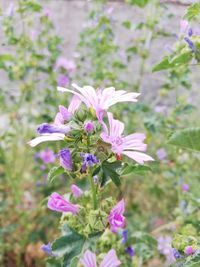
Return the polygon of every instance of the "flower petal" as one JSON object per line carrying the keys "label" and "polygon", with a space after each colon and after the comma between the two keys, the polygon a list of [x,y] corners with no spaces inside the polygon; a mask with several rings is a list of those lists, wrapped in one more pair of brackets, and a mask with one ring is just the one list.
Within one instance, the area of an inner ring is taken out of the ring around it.
{"label": "flower petal", "polygon": [[80,261],[83,266],[86,267],[97,267],[96,260],[96,255],[89,250],[87,250],[84,254]]}
{"label": "flower petal", "polygon": [[101,261],[100,267],[116,267],[120,266],[121,263],[117,257],[116,252],[114,249],[111,249],[105,256],[102,262]]}
{"label": "flower petal", "polygon": [[65,134],[59,133],[54,133],[50,134],[45,134],[35,138],[29,141],[28,144],[32,147],[34,147],[43,142],[50,141],[57,141],[64,140],[65,136]]}
{"label": "flower petal", "polygon": [[143,165],[145,161],[154,161],[154,159],[153,158],[149,156],[144,153],[131,151],[123,151],[122,154],[124,154],[129,157],[136,161],[138,163],[142,165]]}

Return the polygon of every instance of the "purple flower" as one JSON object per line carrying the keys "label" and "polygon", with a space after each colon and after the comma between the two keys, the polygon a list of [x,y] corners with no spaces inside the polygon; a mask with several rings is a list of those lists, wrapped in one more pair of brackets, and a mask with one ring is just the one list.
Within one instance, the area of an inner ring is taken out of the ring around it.
{"label": "purple flower", "polygon": [[43,244],[41,247],[41,250],[47,254],[47,255],[51,256],[56,257],[56,253],[55,255],[52,251],[52,248],[51,243],[46,244],[48,245]]}
{"label": "purple flower", "polygon": [[65,86],[69,85],[69,79],[67,75],[61,74],[57,77],[57,82],[58,86]]}
{"label": "purple flower", "polygon": [[193,34],[193,31],[191,27],[189,27],[188,31],[188,35],[190,38]]}
{"label": "purple flower", "polygon": [[60,195],[57,193],[55,192],[50,195],[47,206],[48,206],[48,208],[54,211],[61,212],[61,213],[66,212],[70,212],[74,214],[77,214],[79,211],[79,207],[76,205],[66,200]]}
{"label": "purple flower", "polygon": [[186,37],[184,37],[184,41],[185,40],[192,51],[193,52],[195,53],[196,52],[196,48],[194,44],[191,40],[190,38]]}
{"label": "purple flower", "polygon": [[186,246],[184,250],[184,252],[187,256],[192,255],[195,251],[192,246]]}
{"label": "purple flower", "polygon": [[61,68],[62,68],[68,71],[69,72],[73,72],[76,68],[76,66],[74,62],[70,60],[68,60],[62,57],[58,58],[58,59],[56,63],[55,68],[57,70]]}
{"label": "purple flower", "polygon": [[46,134],[57,133],[61,133],[65,134],[69,132],[70,130],[70,126],[66,125],[58,125],[52,124],[44,123],[38,126],[40,127],[37,128],[37,132],[40,134]]}
{"label": "purple flower", "polygon": [[122,232],[122,244],[125,244],[128,238],[128,229],[124,229]]}
{"label": "purple flower", "polygon": [[137,133],[131,134],[127,136],[123,136],[124,127],[124,123],[120,121],[113,118],[113,114],[108,112],[108,114],[109,130],[107,127],[104,122],[103,125],[104,130],[100,135],[103,141],[107,143],[111,144],[111,150],[120,158],[121,154],[123,154],[129,157],[134,160],[138,163],[142,165],[146,161],[151,161],[154,159],[144,153],[138,152],[139,151],[145,151],[147,147],[147,145],[143,142],[145,138],[145,135],[141,133]]}
{"label": "purple flower", "polygon": [[84,127],[85,132],[90,133],[92,133],[94,130],[94,125],[92,121],[85,121],[84,124],[83,129]]}
{"label": "purple flower", "polygon": [[80,155],[83,159],[83,164],[81,170],[81,172],[85,172],[88,166],[94,166],[94,165],[99,163],[99,161],[93,154],[81,152]]}
{"label": "purple flower", "polygon": [[71,154],[69,149],[62,149],[62,151],[61,149],[59,153],[60,161],[60,165],[66,170],[72,170],[72,163]]}
{"label": "purple flower", "polygon": [[129,254],[130,257],[133,257],[135,253],[135,252],[132,246],[128,246],[125,250],[126,253]]}
{"label": "purple flower", "polygon": [[72,116],[79,107],[81,103],[81,102],[77,96],[73,96],[71,100],[70,104],[68,108],[63,107],[65,106],[59,105],[59,111],[56,115],[54,122],[57,125],[64,124],[65,121],[69,121]]}
{"label": "purple flower", "polygon": [[180,259],[184,257],[179,253],[179,251],[174,248],[172,248],[172,252],[175,259]]}
{"label": "purple flower", "polygon": [[131,92],[127,93],[126,91],[122,90],[120,90],[116,91],[114,87],[110,87],[103,90],[102,89],[96,90],[93,87],[89,86],[80,87],[76,84],[72,84],[72,86],[77,90],[72,90],[61,87],[58,87],[58,91],[65,92],[69,92],[79,97],[80,100],[85,103],[85,104],[88,108],[92,108],[95,110],[97,118],[102,122],[102,119],[107,109],[117,103],[122,102],[137,102],[137,97],[141,94]]}
{"label": "purple flower", "polygon": [[190,188],[189,186],[190,185],[185,183],[183,184],[182,184],[181,188],[182,192],[188,192]]}
{"label": "purple flower", "polygon": [[117,203],[110,212],[108,219],[108,221],[111,227],[111,231],[115,233],[116,233],[118,229],[121,229],[125,227],[125,217],[123,215],[125,208],[125,206],[124,199],[123,199]]}
{"label": "purple flower", "polygon": [[[117,257],[116,252],[114,249],[111,249],[104,257],[102,261],[99,266],[102,267],[116,267],[120,266],[121,263]],[[84,254],[80,261],[81,264],[85,267],[97,267],[96,256],[94,253],[89,250],[86,250]]]}
{"label": "purple flower", "polygon": [[185,34],[189,26],[189,22],[186,20],[181,20],[180,23],[180,32],[181,34]]}
{"label": "purple flower", "polygon": [[158,149],[156,152],[156,156],[157,154],[158,159],[162,161],[162,160],[166,159],[167,155],[167,153],[165,149],[163,148]]}
{"label": "purple flower", "polygon": [[40,151],[38,155],[39,157],[45,164],[52,163],[55,161],[55,155],[53,151],[49,149],[45,149],[45,150]]}
{"label": "purple flower", "polygon": [[15,8],[14,3],[10,3],[7,10],[6,11],[6,16],[11,17],[13,17],[15,10]]}
{"label": "purple flower", "polygon": [[81,189],[77,186],[74,184],[72,184],[71,187],[71,191],[73,195],[75,198],[79,198],[83,193]]}

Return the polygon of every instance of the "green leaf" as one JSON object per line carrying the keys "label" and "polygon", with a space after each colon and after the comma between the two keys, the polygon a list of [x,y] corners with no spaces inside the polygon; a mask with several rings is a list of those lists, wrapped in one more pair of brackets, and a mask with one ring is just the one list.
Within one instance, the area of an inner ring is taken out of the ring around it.
{"label": "green leaf", "polygon": [[77,267],[78,266],[79,258],[80,257],[76,257],[72,259],[70,265],[70,267]]}
{"label": "green leaf", "polygon": [[178,67],[178,66],[187,64],[192,58],[192,52],[190,51],[188,51],[179,55],[177,55],[171,58],[167,57],[164,57],[164,58],[161,62],[157,64],[153,67],[152,71],[155,72],[159,71],[173,68]]}
{"label": "green leaf", "polygon": [[5,61],[14,61],[14,57],[11,55],[7,54],[4,54],[0,55],[0,62]]}
{"label": "green leaf", "polygon": [[125,28],[130,29],[131,27],[131,22],[129,21],[124,21],[122,24]]}
{"label": "green leaf", "polygon": [[110,177],[114,184],[118,187],[121,185],[120,176],[115,170],[119,168],[121,166],[121,162],[120,161],[116,161],[111,163],[104,161],[106,162],[103,162],[102,166],[103,176],[104,180],[107,180],[109,176]]}
{"label": "green leaf", "polygon": [[127,165],[122,171],[122,175],[128,175],[133,173],[138,175],[142,175],[142,176],[146,174],[147,171],[151,171],[151,168],[149,166],[143,165]]}
{"label": "green leaf", "polygon": [[157,240],[150,235],[146,233],[138,231],[139,232],[134,232],[131,236],[131,241],[135,243],[140,242],[152,245],[153,246],[157,246]]}
{"label": "green leaf", "polygon": [[184,17],[186,19],[190,21],[194,19],[198,16],[199,16],[200,12],[200,5],[199,3],[195,3],[193,4],[188,8],[186,13]]}
{"label": "green leaf", "polygon": [[187,259],[186,262],[181,266],[186,267],[199,267],[200,265],[200,254],[199,254],[192,256],[193,257]]}
{"label": "green leaf", "polygon": [[130,4],[140,6],[138,7],[143,7],[150,1],[148,0],[126,0],[126,2]]}
{"label": "green leaf", "polygon": [[47,259],[46,263],[46,267],[62,267],[62,265],[61,260],[54,258],[49,258],[51,259]]}
{"label": "green leaf", "polygon": [[48,174],[48,180],[51,184],[53,182],[56,177],[64,173],[65,171],[63,167],[61,166],[57,167],[53,167]]}
{"label": "green leaf", "polygon": [[68,227],[68,229],[65,225],[65,235],[55,240],[52,245],[52,252],[59,256],[57,257],[63,257],[64,255],[64,265],[65,267],[69,267],[72,259],[81,253],[83,246],[85,242],[85,237],[79,234],[73,230]]}
{"label": "green leaf", "polygon": [[200,151],[200,128],[190,128],[182,130],[176,132],[172,134],[168,142],[170,144],[180,147],[197,151]]}

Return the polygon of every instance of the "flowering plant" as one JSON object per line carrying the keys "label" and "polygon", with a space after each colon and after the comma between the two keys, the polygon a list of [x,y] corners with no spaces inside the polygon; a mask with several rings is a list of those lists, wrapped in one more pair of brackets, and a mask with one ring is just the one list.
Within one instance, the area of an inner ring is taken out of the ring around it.
{"label": "flowering plant", "polygon": [[[120,266],[121,262],[117,253],[121,247],[111,243],[109,244],[110,252],[102,250],[102,243],[107,234],[117,235],[126,227],[125,210],[125,201],[123,197],[117,202],[116,198],[105,192],[112,188],[111,181],[120,189],[121,183],[121,177],[131,171],[133,166],[143,169],[145,161],[151,161],[154,159],[145,153],[147,146],[144,142],[145,135],[141,133],[133,133],[126,136],[123,135],[124,127],[124,123],[115,119],[112,113],[107,111],[110,107],[120,102],[136,102],[139,94],[122,90],[116,90],[112,87],[108,88],[95,90],[92,86],[86,86],[80,87],[76,84],[72,84],[74,90],[58,87],[58,91],[67,92],[73,94],[69,107],[59,106],[59,111],[56,115],[53,123],[42,123],[37,129],[39,136],[29,141],[29,145],[33,147],[41,143],[49,141],[62,141],[60,150],[57,155],[59,162],[57,167],[52,168],[48,175],[48,179],[51,184],[57,176],[64,175],[69,183],[71,178],[71,191],[60,193],[54,192],[49,196],[47,206],[51,210],[62,214],[60,222],[62,233],[63,235],[51,244],[45,245],[41,248],[51,256],[50,262],[55,261],[61,262],[66,266],[78,266],[73,264],[78,264],[85,267],[97,266],[97,261],[102,267],[111,266]],[[134,253],[132,246],[128,246],[124,248],[128,255],[132,256]],[[123,244],[126,244],[127,236],[123,234],[124,238]],[[100,255],[96,257],[92,251],[96,251]],[[97,245],[97,239],[103,240]],[[128,159],[135,160],[131,164]],[[108,253],[102,257],[101,253]]]}

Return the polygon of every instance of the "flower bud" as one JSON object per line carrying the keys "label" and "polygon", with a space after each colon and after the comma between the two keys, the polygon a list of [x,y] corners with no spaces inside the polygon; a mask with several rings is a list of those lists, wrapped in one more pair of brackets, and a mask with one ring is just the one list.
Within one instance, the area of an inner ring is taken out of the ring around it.
{"label": "flower bud", "polygon": [[94,125],[92,121],[85,121],[84,124],[83,129],[84,127],[84,131],[88,133],[92,133],[94,130]]}
{"label": "flower bud", "polygon": [[184,250],[184,252],[187,256],[191,255],[195,252],[192,246],[186,246]]}
{"label": "flower bud", "polygon": [[69,149],[62,149],[62,151],[61,149],[59,153],[60,159],[60,165],[66,170],[72,170],[72,163],[71,154]]}

